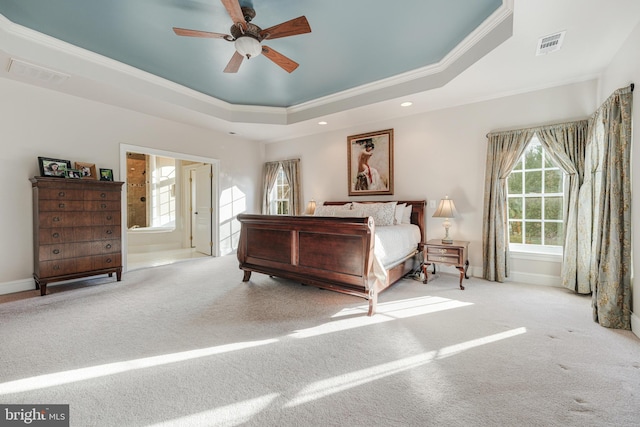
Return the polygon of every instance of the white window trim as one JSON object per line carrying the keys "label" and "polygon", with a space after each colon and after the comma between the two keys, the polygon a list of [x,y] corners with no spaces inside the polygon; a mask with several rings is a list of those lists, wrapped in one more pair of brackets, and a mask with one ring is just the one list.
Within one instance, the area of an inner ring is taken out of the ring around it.
{"label": "white window trim", "polygon": [[524,244],[517,244],[509,243],[509,250],[510,256],[514,259],[519,259],[537,261],[558,262],[562,262],[563,256],[563,247],[557,246],[530,245]]}

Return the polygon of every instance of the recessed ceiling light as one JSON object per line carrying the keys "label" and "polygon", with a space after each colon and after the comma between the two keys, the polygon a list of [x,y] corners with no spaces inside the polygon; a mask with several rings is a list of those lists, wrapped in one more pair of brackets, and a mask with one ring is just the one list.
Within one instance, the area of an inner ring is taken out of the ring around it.
{"label": "recessed ceiling light", "polygon": [[325,121],[320,121],[319,120],[318,125],[326,125],[329,123]]}
{"label": "recessed ceiling light", "polygon": [[408,101],[406,102],[404,102],[400,104],[403,107],[408,107],[412,105],[412,102]]}

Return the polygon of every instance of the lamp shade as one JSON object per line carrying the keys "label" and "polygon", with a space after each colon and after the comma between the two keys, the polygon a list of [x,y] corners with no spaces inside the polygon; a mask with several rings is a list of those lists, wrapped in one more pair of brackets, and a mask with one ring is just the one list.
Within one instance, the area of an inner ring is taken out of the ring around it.
{"label": "lamp shade", "polygon": [[247,36],[243,36],[235,39],[235,47],[238,52],[245,57],[252,58],[260,55],[262,51],[262,47],[259,41],[253,37]]}
{"label": "lamp shade", "polygon": [[315,200],[312,200],[308,202],[306,212],[309,215],[313,215],[315,211],[316,207],[316,203]]}
{"label": "lamp shade", "polygon": [[439,205],[437,209],[433,215],[433,217],[440,218],[455,218],[455,206],[452,200],[447,197],[445,199],[441,199]]}

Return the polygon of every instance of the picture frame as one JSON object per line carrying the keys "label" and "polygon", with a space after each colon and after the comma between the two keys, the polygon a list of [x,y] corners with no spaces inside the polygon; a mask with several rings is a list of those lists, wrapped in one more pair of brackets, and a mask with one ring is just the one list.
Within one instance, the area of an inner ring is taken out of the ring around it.
{"label": "picture frame", "polygon": [[394,136],[393,129],[384,130],[353,135],[347,137],[348,177],[348,196],[385,195],[394,195],[394,187],[393,175],[394,169],[393,152]]}
{"label": "picture frame", "polygon": [[108,169],[100,168],[100,176],[99,180],[102,181],[114,181],[112,169]]}
{"label": "picture frame", "polygon": [[65,172],[65,178],[72,179],[81,179],[82,177],[82,173],[80,170],[74,169],[67,169]]}
{"label": "picture frame", "polygon": [[71,169],[71,162],[67,160],[45,157],[38,157],[38,162],[39,166],[40,176],[54,177],[65,178],[65,172],[67,169]]}
{"label": "picture frame", "polygon": [[80,162],[75,162],[75,169],[79,171],[82,179],[90,179],[97,180],[98,178],[96,171],[96,167],[95,164]]}

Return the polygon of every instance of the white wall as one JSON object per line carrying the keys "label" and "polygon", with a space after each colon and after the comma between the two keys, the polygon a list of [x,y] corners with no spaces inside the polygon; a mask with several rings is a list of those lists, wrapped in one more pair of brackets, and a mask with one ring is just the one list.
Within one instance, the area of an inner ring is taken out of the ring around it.
{"label": "white wall", "polygon": [[[482,274],[481,244],[487,133],[496,130],[518,128],[588,118],[597,108],[597,85],[595,80],[415,115],[407,118],[394,120],[267,145],[265,151],[267,161],[296,157],[300,157],[304,200],[348,200],[347,173],[347,136],[372,131],[394,128],[395,184],[395,195],[383,198],[387,200],[408,199],[412,200],[452,198],[460,216],[454,219],[450,234],[456,239],[470,241],[470,262],[472,274]],[[526,260],[514,260],[511,279],[559,285],[560,263]],[[445,235],[440,221],[431,217],[435,209],[428,209],[427,224],[427,238],[436,238]]]}
{"label": "white wall", "polygon": [[[631,83],[635,83],[634,97],[632,109],[633,115],[632,177],[632,189],[640,189],[640,83],[640,55],[638,55],[638,47],[640,43],[640,25],[638,25],[616,55],[606,70],[601,80],[600,91],[600,102],[606,100],[616,89],[627,86]],[[640,292],[632,292],[632,329],[636,335],[640,336]],[[633,232],[632,243],[633,250],[632,289],[634,281],[634,272],[640,270],[640,234],[636,228]],[[637,219],[640,211],[640,198],[633,196],[631,209],[633,217]],[[635,221],[631,226],[637,226],[639,222]]]}
{"label": "white wall", "polygon": [[0,153],[0,196],[0,235],[5,244],[0,246],[0,293],[22,290],[27,282],[33,285],[32,201],[30,177],[38,175],[37,156],[44,156],[93,163],[98,167],[113,169],[116,181],[125,177],[120,171],[119,146],[123,143],[220,160],[220,187],[221,197],[232,189],[236,198],[240,194],[246,195],[247,210],[254,211],[257,206],[263,160],[263,150],[259,144],[213,131],[153,117],[121,108],[86,100],[0,77],[0,134],[2,149]]}

